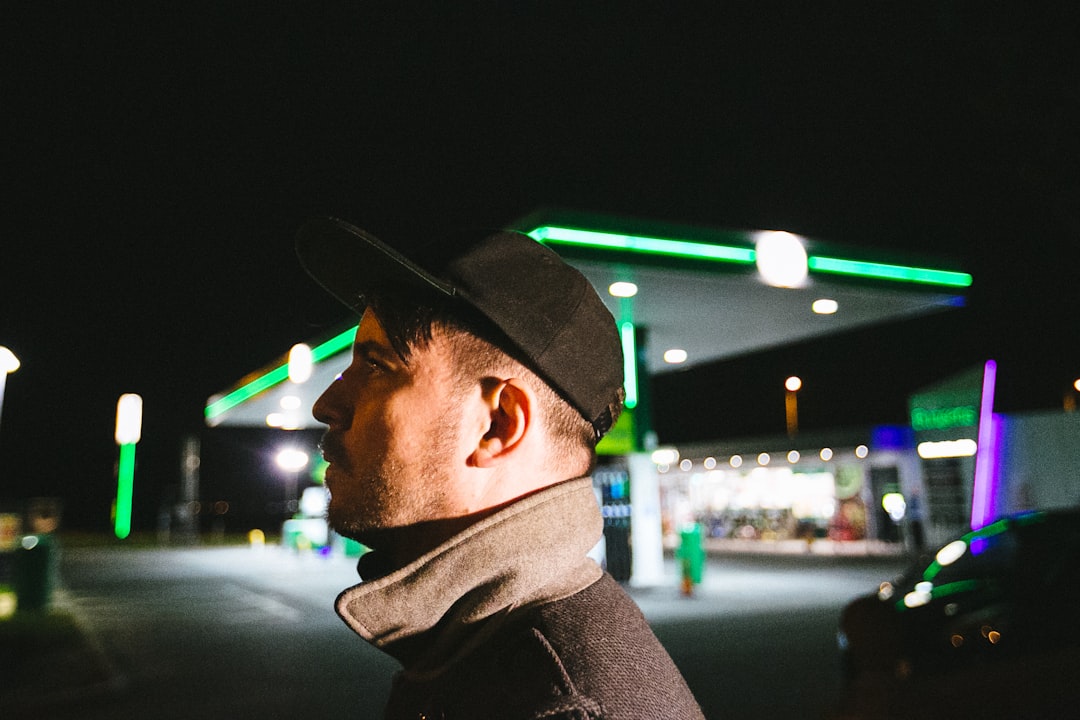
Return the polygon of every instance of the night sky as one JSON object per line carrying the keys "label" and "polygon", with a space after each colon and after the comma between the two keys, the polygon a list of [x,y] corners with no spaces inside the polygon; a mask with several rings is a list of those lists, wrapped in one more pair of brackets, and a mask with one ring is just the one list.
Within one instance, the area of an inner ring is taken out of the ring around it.
{"label": "night sky", "polygon": [[[146,406],[136,500],[137,515],[150,518],[177,478],[181,438],[196,433],[211,451],[259,454],[261,439],[208,433],[201,420],[206,397],[343,319],[343,312],[302,274],[291,250],[295,229],[313,214],[337,214],[391,241],[458,227],[497,227],[544,206],[714,227],[782,229],[877,252],[926,253],[953,259],[977,279],[965,310],[657,377],[656,426],[665,442],[784,432],[781,378],[793,368],[818,388],[800,401],[804,428],[902,421],[908,392],[991,356],[999,360],[1002,411],[1057,407],[1080,366],[1076,320],[1080,250],[1080,14],[1074,3],[746,3],[515,2],[183,3],[7,4],[0,12],[0,339],[24,364],[8,381],[0,428],[0,510],[36,494],[64,497],[70,518],[102,518],[113,492],[115,401],[122,392],[142,393]],[[223,493],[227,480],[204,475],[206,494]]]}

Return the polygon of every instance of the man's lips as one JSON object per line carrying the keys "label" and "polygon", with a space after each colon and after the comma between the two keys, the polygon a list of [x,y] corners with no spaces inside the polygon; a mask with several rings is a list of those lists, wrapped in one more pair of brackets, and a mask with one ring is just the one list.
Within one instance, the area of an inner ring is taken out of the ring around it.
{"label": "man's lips", "polygon": [[342,455],[341,445],[337,437],[328,431],[323,437],[320,443],[320,449],[323,459],[327,462],[333,464],[338,461],[336,459]]}

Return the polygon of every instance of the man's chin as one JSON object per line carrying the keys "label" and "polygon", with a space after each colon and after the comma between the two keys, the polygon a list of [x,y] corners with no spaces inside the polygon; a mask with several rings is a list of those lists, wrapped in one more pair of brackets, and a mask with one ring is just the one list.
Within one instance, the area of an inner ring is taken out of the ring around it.
{"label": "man's chin", "polygon": [[327,516],[328,524],[337,534],[363,544],[368,547],[373,547],[382,529],[377,523],[357,519],[357,514],[345,511],[336,511],[331,502]]}

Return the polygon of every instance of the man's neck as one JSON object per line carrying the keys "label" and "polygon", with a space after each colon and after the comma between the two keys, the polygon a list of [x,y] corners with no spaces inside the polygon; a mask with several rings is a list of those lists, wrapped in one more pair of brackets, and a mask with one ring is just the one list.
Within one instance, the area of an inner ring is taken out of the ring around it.
{"label": "man's neck", "polygon": [[409,564],[477,522],[504,508],[507,503],[467,515],[424,522],[402,527],[389,528],[368,532],[356,539],[373,551],[361,559],[359,567],[362,579],[368,580],[388,574]]}

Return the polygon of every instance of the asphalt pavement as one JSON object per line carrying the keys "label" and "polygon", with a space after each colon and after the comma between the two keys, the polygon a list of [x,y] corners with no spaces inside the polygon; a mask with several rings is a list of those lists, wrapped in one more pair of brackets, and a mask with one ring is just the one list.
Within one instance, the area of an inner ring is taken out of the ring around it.
{"label": "asphalt pavement", "polygon": [[[837,613],[845,601],[898,571],[902,559],[895,557],[743,553],[711,553],[702,582],[689,597],[681,593],[674,563],[668,562],[666,582],[658,586],[628,588],[698,697],[709,718],[767,713],[777,717],[826,717],[840,688],[833,641]],[[227,578],[240,608],[262,603],[257,611],[291,621],[317,614],[332,635],[351,646],[363,646],[338,626],[329,605],[337,591],[353,581],[353,558],[332,559],[315,569],[278,547],[269,547],[257,557],[243,547],[136,551],[125,549],[76,551],[70,563],[61,563],[61,578],[48,610],[16,614],[0,626],[0,718],[92,717],[87,708],[100,708],[104,718],[110,706],[135,707],[133,697],[155,692],[153,683],[166,684],[181,676],[172,665],[149,668],[156,661],[153,654],[135,657],[115,637],[116,624],[101,623],[101,613],[120,604],[115,598],[137,596],[138,589],[111,596],[86,584],[87,568],[111,566],[144,578],[166,567],[202,568],[216,578]],[[366,655],[336,664],[363,663],[376,665],[368,675],[373,688],[385,684],[394,668]],[[360,706],[348,700],[353,716],[371,717],[382,701],[379,690],[369,690]],[[157,587],[140,601],[155,603],[152,612],[159,619],[171,603]],[[313,684],[356,689],[353,676],[327,677],[325,672]],[[186,604],[219,606],[220,600],[184,599]],[[240,671],[229,686],[203,692],[229,692],[245,675]],[[301,585],[308,587],[315,577],[318,587],[305,589],[305,605],[297,605]],[[221,633],[212,629],[198,644],[212,646],[212,637]],[[263,584],[257,593],[243,588],[257,578]],[[204,717],[219,704],[210,702],[199,706]],[[314,713],[313,701],[298,706],[324,718],[326,710]],[[328,692],[313,687],[310,697],[322,699]],[[247,716],[233,708],[219,717]],[[783,685],[781,693],[769,688],[770,683]],[[64,571],[80,579],[69,584]],[[179,694],[170,702],[183,703],[186,696]],[[326,650],[314,650],[314,658],[327,655]],[[207,688],[206,680],[187,681]],[[265,656],[268,651],[262,648],[250,651]],[[310,658],[301,662],[310,666],[319,660]]]}

